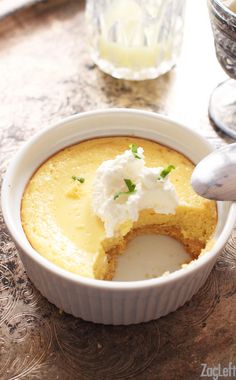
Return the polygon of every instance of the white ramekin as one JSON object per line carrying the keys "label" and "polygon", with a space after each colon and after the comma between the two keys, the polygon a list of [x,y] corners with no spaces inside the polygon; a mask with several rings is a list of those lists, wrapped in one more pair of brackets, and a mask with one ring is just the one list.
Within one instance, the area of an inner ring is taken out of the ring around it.
{"label": "white ramekin", "polygon": [[161,317],[175,310],[192,297],[205,282],[221,250],[229,237],[234,225],[236,213],[236,203],[218,202],[219,221],[217,227],[214,246],[211,250],[187,267],[160,278],[131,282],[110,282],[84,278],[61,269],[37,253],[30,245],[24,233],[21,225],[20,210],[22,194],[28,181],[37,167],[47,158],[64,147],[80,141],[100,136],[124,135],[144,137],[169,146],[181,152],[196,163],[213,149],[209,143],[197,133],[165,117],[145,111],[121,109],[111,109],[84,113],[69,118],[55,125],[44,129],[25,144],[12,161],[5,176],[2,188],[2,209],[6,224],[15,242],[28,275],[34,284],[47,299],[58,307],[66,312],[89,321],[107,324],[128,324],[144,322]]}

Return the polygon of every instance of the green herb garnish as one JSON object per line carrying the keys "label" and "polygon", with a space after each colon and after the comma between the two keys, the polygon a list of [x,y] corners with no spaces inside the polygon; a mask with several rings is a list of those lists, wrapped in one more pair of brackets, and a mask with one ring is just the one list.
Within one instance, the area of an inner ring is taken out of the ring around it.
{"label": "green herb garnish", "polygon": [[121,196],[122,195],[128,195],[132,194],[136,192],[136,185],[129,179],[124,179],[124,181],[128,189],[128,191],[124,192],[120,191],[115,194],[114,196],[114,200],[115,200]]}
{"label": "green herb garnish", "polygon": [[161,180],[159,179],[164,179],[174,168],[175,170],[175,166],[173,165],[169,165],[169,166],[163,169],[160,174],[158,179]]}
{"label": "green herb garnish", "polygon": [[138,148],[136,144],[130,144],[129,147],[135,158],[140,159],[142,158],[138,155]]}
{"label": "green herb garnish", "polygon": [[77,182],[84,183],[85,182],[85,178],[78,176],[72,176],[72,179],[75,181],[79,181]]}

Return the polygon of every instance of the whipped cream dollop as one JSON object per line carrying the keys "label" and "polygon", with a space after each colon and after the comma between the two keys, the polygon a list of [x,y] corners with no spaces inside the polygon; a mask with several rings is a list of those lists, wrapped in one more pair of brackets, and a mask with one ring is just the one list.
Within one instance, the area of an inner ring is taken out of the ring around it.
{"label": "whipped cream dollop", "polygon": [[[141,210],[148,209],[152,209],[157,213],[170,214],[174,214],[179,201],[174,187],[167,176],[163,179],[159,177],[164,167],[149,168],[145,166],[144,151],[140,146],[135,155],[131,149],[127,150],[122,154],[115,157],[115,159],[104,161],[97,169],[93,186],[93,210],[96,215],[99,216],[104,223],[106,236],[111,237],[115,236],[118,228],[123,223],[127,221],[137,221]],[[130,180],[135,186],[135,190],[127,194],[127,186],[124,179]]]}

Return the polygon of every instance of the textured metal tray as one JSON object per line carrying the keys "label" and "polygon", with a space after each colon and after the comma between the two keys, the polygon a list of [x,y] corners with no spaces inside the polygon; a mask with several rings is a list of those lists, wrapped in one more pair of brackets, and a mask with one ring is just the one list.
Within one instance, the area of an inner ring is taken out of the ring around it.
{"label": "textured metal tray", "polygon": [[[0,216],[0,380],[36,379],[43,380],[99,380],[124,379],[147,380],[195,380],[200,378],[203,362],[212,367],[219,365],[228,366],[229,362],[236,363],[236,234],[232,236],[205,285],[192,300],[179,310],[159,320],[135,326],[117,327],[95,325],[62,313],[41,296],[27,277],[15,247]],[[200,131],[217,146],[224,144],[226,140],[211,128],[207,116],[207,104],[212,87],[225,78],[215,58],[206,9],[202,2],[189,2],[187,13],[186,36],[182,57],[177,68],[167,75],[156,80],[137,83],[115,80],[100,72],[91,62],[85,38],[84,2],[53,0],[21,11],[1,22],[0,45],[1,58],[0,63],[0,173],[2,178],[8,164],[18,148],[31,136],[50,122],[55,122],[65,116],[82,111],[113,106],[140,108],[171,115]],[[203,61],[203,54],[208,59]]]}
{"label": "textured metal tray", "polygon": [[27,8],[40,2],[44,1],[46,0],[1,0],[0,3],[0,19],[10,15],[19,10],[25,8]]}

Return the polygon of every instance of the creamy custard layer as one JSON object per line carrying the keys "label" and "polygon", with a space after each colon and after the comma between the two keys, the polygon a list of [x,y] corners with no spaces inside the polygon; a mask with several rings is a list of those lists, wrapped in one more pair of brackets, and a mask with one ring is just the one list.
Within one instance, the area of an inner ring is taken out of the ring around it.
{"label": "creamy custard layer", "polygon": [[[215,202],[201,198],[193,191],[190,185],[190,179],[194,166],[189,160],[180,153],[151,141],[138,138],[120,137],[94,139],[66,148],[47,160],[35,173],[29,182],[23,195],[21,215],[23,228],[29,241],[35,250],[52,262],[69,271],[83,276],[101,279],[113,277],[115,267],[115,258],[124,248],[128,240],[138,234],[152,231],[173,236],[184,244],[191,257],[196,258],[211,238],[217,222],[217,214]],[[123,152],[133,143],[144,148],[146,166],[151,167],[173,165],[177,168],[170,173],[170,180],[174,185],[180,201],[186,204],[177,207],[175,215],[156,214],[153,210],[145,210],[140,213],[139,220],[135,223],[127,221],[120,228],[120,237],[106,239],[103,222],[93,213],[92,206],[93,181],[97,169],[103,161],[113,159]],[[73,181],[72,176],[80,176],[85,179],[84,183]]]}

